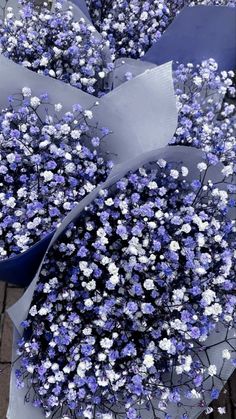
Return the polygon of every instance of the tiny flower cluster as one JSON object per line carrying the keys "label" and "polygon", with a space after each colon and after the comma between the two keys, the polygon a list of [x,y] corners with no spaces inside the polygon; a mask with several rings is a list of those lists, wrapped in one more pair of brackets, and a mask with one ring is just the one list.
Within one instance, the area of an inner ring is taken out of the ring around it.
{"label": "tiny flower cluster", "polygon": [[[236,91],[236,87],[235,83],[236,79],[235,71],[218,71],[218,63],[213,59],[208,59],[197,65],[190,63],[186,65],[180,63],[173,72],[178,111],[178,125],[175,134],[169,144],[191,146],[200,148],[208,154],[211,164],[217,164],[219,160],[226,165],[231,167],[236,160],[235,138],[236,126],[236,107],[235,103]],[[125,80],[132,78],[132,73],[126,73]]]}
{"label": "tiny flower cluster", "polygon": [[113,65],[109,62],[106,52],[107,46],[105,41],[96,34],[96,30],[92,24],[87,23],[83,17],[78,21],[74,21],[73,8],[71,5],[66,9],[60,1],[55,3],[55,10],[50,11],[46,4],[39,10],[29,3],[23,3],[20,13],[20,18],[15,16],[12,8],[8,7],[5,18],[0,28],[0,50],[5,56],[37,73],[49,76],[63,81],[92,94],[99,94],[106,89],[106,78]]}
{"label": "tiny flower cluster", "polygon": [[56,104],[54,108],[47,103],[46,94],[39,97],[33,96],[29,88],[24,87],[20,96],[9,98],[10,102],[8,108],[3,110],[0,115],[0,144],[1,148],[0,165],[0,236],[0,258],[16,254],[25,250],[58,225],[67,212],[71,210],[73,206],[96,186],[106,178],[112,166],[111,162],[104,160],[99,151],[99,145],[106,133],[107,129],[97,130],[92,125],[93,113],[91,109],[83,110],[80,105],[74,105],[73,110],[62,115],[62,104]]}
{"label": "tiny flower cluster", "polygon": [[[18,387],[22,387],[26,381],[34,390],[34,405],[42,408],[47,418],[59,408],[69,417],[98,418],[114,418],[117,409],[120,417],[131,419],[140,418],[140,408],[152,409],[158,417],[158,411],[168,411],[169,402],[181,405],[183,395],[195,403],[204,398],[204,381],[208,376],[214,384],[214,378],[220,376],[217,366],[206,362],[197,355],[199,351],[207,349],[206,339],[220,322],[229,327],[234,324],[236,303],[234,268],[236,264],[235,241],[235,222],[227,215],[233,204],[227,185],[222,189],[209,180],[205,185],[203,180],[208,169],[206,161],[199,162],[199,179],[191,180],[188,176],[188,168],[180,164],[168,163],[162,159],[157,162],[129,173],[115,184],[110,191],[104,190],[84,212],[77,225],[72,225],[50,252],[44,264],[27,320],[22,325],[27,332],[19,343],[21,366],[16,372]],[[223,362],[230,362],[231,350],[229,345],[222,352]],[[213,385],[210,390],[212,399],[217,398],[220,392]],[[166,373],[177,375],[177,387],[172,380],[168,381]],[[155,397],[159,400],[158,406],[151,403]]]}
{"label": "tiny flower cluster", "polygon": [[177,95],[179,116],[178,126],[172,141],[173,144],[191,145],[202,149],[207,152],[214,154],[215,164],[219,158],[231,162],[235,159],[236,106],[232,98],[235,98],[236,89],[235,84],[235,72],[231,71],[227,71],[218,72],[218,66],[214,59],[209,59],[196,66],[190,63],[186,65],[180,64],[174,72],[175,91]]}
{"label": "tiny flower cluster", "polygon": [[122,56],[126,56],[136,58],[141,57],[154,42],[158,40],[169,22],[169,9],[166,4],[166,0],[155,0],[151,1],[131,0],[127,1],[123,0],[108,1],[96,0],[87,0],[88,7],[94,24],[105,39],[109,41],[111,49],[116,58]]}

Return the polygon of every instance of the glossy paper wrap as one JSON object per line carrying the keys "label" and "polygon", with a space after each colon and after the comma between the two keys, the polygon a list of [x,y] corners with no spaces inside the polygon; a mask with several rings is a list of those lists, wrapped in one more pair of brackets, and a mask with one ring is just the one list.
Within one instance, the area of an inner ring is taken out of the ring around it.
{"label": "glossy paper wrap", "polygon": [[221,6],[194,6],[184,8],[176,17],[164,33],[160,40],[151,47],[141,60],[148,61],[159,65],[171,59],[175,62],[186,64],[190,62],[194,64],[198,64],[202,61],[213,57],[219,66],[219,70],[231,70],[235,68],[236,58],[236,8]]}

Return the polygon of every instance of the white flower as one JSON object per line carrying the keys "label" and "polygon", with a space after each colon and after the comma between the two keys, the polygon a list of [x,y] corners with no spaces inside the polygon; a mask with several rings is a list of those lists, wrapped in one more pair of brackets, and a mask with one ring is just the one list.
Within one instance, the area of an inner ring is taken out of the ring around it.
{"label": "white flower", "polygon": [[92,111],[88,110],[85,110],[84,112],[84,116],[89,119],[92,119],[93,118],[93,114]]}
{"label": "white flower", "polygon": [[199,229],[199,231],[205,231],[208,226],[209,223],[207,221],[203,222],[201,218],[196,214],[195,214],[192,220],[193,220],[194,223],[196,223]]}
{"label": "white flower", "polygon": [[154,364],[154,358],[152,354],[146,354],[144,357],[144,362],[143,360],[144,365],[148,368],[151,368]]}
{"label": "white flower", "polygon": [[56,75],[54,70],[50,69],[48,74],[52,77],[55,77]]}
{"label": "white flower", "polygon": [[30,374],[34,374],[33,373],[35,369],[35,366],[31,365],[29,365],[27,366],[27,370]]}
{"label": "white flower", "polygon": [[50,368],[54,371],[60,370],[59,369],[59,364],[55,363],[53,365],[52,363],[52,368]]}
{"label": "white flower", "polygon": [[224,349],[223,351],[222,349],[222,358],[228,360],[231,358],[231,354],[229,350],[228,349]]}
{"label": "white flower", "polygon": [[175,320],[170,322],[171,327],[176,330],[181,331],[179,330],[186,331],[187,329],[187,327],[185,323],[184,323],[179,319],[175,319]]}
{"label": "white flower", "polygon": [[67,135],[70,131],[70,126],[67,124],[62,124],[60,129],[61,129],[62,134]]}
{"label": "white flower", "polygon": [[204,313],[206,315],[210,315],[208,316],[213,315],[217,316],[221,314],[222,314],[222,308],[220,304],[218,303],[216,303],[211,306],[209,306],[205,308]]}
{"label": "white flower", "polygon": [[64,375],[62,371],[58,371],[55,375],[56,382],[57,381],[59,382],[64,381]]}
{"label": "white flower", "polygon": [[157,219],[161,219],[162,218],[164,214],[163,211],[159,210],[157,212],[156,210],[155,216]]}
{"label": "white flower", "polygon": [[100,71],[99,73],[98,71],[98,76],[102,79],[104,79],[106,74],[105,73],[104,71]]}
{"label": "white flower", "polygon": [[63,208],[66,210],[70,210],[71,208],[71,203],[70,202],[66,202],[63,204]]}
{"label": "white flower", "polygon": [[159,167],[164,168],[165,168],[165,167],[167,163],[168,162],[163,159],[159,159],[157,163],[158,163]]}
{"label": "white flower", "polygon": [[162,339],[159,343],[159,347],[163,350],[168,352],[170,349],[172,345],[171,340],[166,338]]}
{"label": "white flower", "polygon": [[108,385],[109,381],[107,378],[103,377],[99,377],[97,380],[99,386],[104,387],[106,387]]}
{"label": "white flower", "polygon": [[155,286],[154,283],[155,282],[151,279],[147,279],[145,280],[143,285],[146,290],[153,290]]}
{"label": "white flower", "polygon": [[89,298],[87,299],[85,299],[84,304],[86,307],[92,307],[93,305],[93,301]]}
{"label": "white flower", "polygon": [[108,269],[109,273],[112,274],[117,274],[119,272],[119,268],[117,268],[116,264],[113,262],[109,264]]}
{"label": "white flower", "polygon": [[211,376],[215,376],[217,373],[217,369],[216,365],[213,365],[213,364],[209,366],[208,371],[209,375]]}
{"label": "white flower", "polygon": [[188,175],[189,171],[187,167],[183,166],[181,168],[182,176],[184,176],[184,177]]}
{"label": "white flower", "polygon": [[179,176],[179,172],[176,170],[172,169],[170,172],[170,176],[174,178],[175,179],[177,179]]}
{"label": "white flower", "polygon": [[185,368],[181,365],[177,365],[179,366],[176,366],[175,370],[176,368],[176,374],[179,375],[183,373],[184,369]]}
{"label": "white flower", "polygon": [[209,305],[213,302],[216,297],[216,293],[213,291],[209,289],[209,290],[204,291],[202,294],[202,300],[205,304]]}
{"label": "white flower", "polygon": [[62,104],[58,103],[57,105],[56,103],[54,107],[56,112],[58,112],[62,110]]}
{"label": "white flower", "polygon": [[114,202],[112,198],[108,198],[105,202],[105,203],[107,206],[111,206],[115,203]]}
{"label": "white flower", "polygon": [[207,164],[204,162],[200,162],[202,163],[198,163],[197,167],[200,172],[205,171],[207,168]]}
{"label": "white flower", "polygon": [[44,368],[49,369],[50,369],[52,365],[51,361],[47,359],[43,364]]}
{"label": "white flower", "polygon": [[158,226],[157,225],[155,222],[151,221],[152,222],[148,222],[148,226],[152,229],[154,229]]}
{"label": "white flower", "polygon": [[66,160],[72,160],[72,155],[68,152],[66,152],[64,156]]}
{"label": "white flower", "polygon": [[76,167],[74,163],[70,163],[65,166],[65,171],[68,173],[73,173],[75,171]]}
{"label": "white flower", "polygon": [[176,241],[171,241],[170,245],[169,246],[170,250],[174,252],[178,251],[179,249],[180,251],[180,247],[178,242]]}
{"label": "white flower", "polygon": [[44,307],[41,307],[39,311],[38,310],[38,314],[41,316],[44,316],[48,314],[48,309]]}
{"label": "white flower", "polygon": [[10,197],[7,201],[6,199],[6,206],[10,208],[14,208],[16,205],[16,201],[14,197]]}
{"label": "white flower", "polygon": [[227,166],[225,166],[222,170],[222,174],[226,176],[227,177],[233,174],[233,165],[231,164]]}
{"label": "white flower", "polygon": [[91,335],[92,331],[91,327],[85,327],[87,328],[83,329],[83,334],[87,336]]}
{"label": "white flower", "polygon": [[17,231],[19,231],[21,228],[21,223],[16,222],[14,223],[13,224],[13,228]]}
{"label": "white flower", "polygon": [[220,415],[222,415],[226,414],[226,408],[224,407],[218,407],[218,411]]}
{"label": "white flower", "polygon": [[201,393],[197,392],[194,388],[192,391],[191,389],[191,395],[193,399],[201,399],[202,397]]}
{"label": "white flower", "polygon": [[140,20],[142,21],[146,21],[148,18],[148,13],[145,11],[143,11],[140,16]]}
{"label": "white flower", "polygon": [[176,301],[176,300],[180,301],[184,298],[186,289],[184,286],[183,288],[179,289],[177,289],[173,290],[173,300]]}
{"label": "white flower", "polygon": [[116,274],[112,275],[109,279],[109,282],[114,285],[117,285],[119,282],[119,276]]}
{"label": "white flower", "polygon": [[101,362],[106,360],[107,356],[105,353],[99,353],[98,356],[99,361],[101,361]]}
{"label": "white flower", "polygon": [[45,171],[40,175],[44,177],[44,181],[47,182],[51,181],[53,178],[53,172],[49,171],[45,170],[47,171]]}
{"label": "white flower", "polygon": [[101,347],[105,349],[110,349],[112,346],[113,345],[113,341],[111,339],[107,338],[103,338],[100,343]]}
{"label": "white flower", "polygon": [[40,104],[41,103],[39,98],[35,96],[36,97],[33,97],[30,99],[30,103],[33,108],[35,108],[39,106]]}
{"label": "white flower", "polygon": [[53,47],[53,51],[54,51],[56,57],[57,57],[61,54],[62,50],[57,47]]}
{"label": "white flower", "polygon": [[47,66],[48,64],[48,58],[46,57],[42,57],[40,61],[40,65],[43,66]]}
{"label": "white flower", "polygon": [[50,329],[52,332],[56,332],[58,330],[59,326],[55,324],[52,324],[50,327]]}
{"label": "white flower", "polygon": [[27,125],[25,124],[21,124],[19,128],[21,129],[19,130],[23,132],[23,133],[27,132]]}
{"label": "white flower", "polygon": [[9,163],[13,163],[15,160],[15,155],[12,153],[11,153],[6,156],[6,157]]}
{"label": "white flower", "polygon": [[183,232],[188,234],[191,230],[191,226],[188,224],[183,224],[182,228],[181,226],[181,231],[183,231]]}
{"label": "white flower", "polygon": [[196,271],[196,273],[200,275],[204,275],[206,273],[206,269],[202,267],[197,267],[195,271]]}
{"label": "white flower", "polygon": [[150,183],[149,181],[148,188],[151,190],[157,189],[158,186],[156,182],[155,181],[151,181]]}
{"label": "white flower", "polygon": [[214,241],[217,241],[215,242],[220,243],[222,240],[222,236],[219,234],[214,236]]}
{"label": "white flower", "polygon": [[205,243],[205,239],[203,235],[202,234],[198,234],[197,238],[197,242],[199,247],[203,247]]}
{"label": "white flower", "polygon": [[88,192],[91,192],[95,187],[95,185],[94,185],[89,182],[88,182],[84,185],[84,189]]}
{"label": "white flower", "polygon": [[23,87],[22,89],[22,93],[24,97],[30,97],[31,95],[31,89],[28,87]]}
{"label": "white flower", "polygon": [[93,280],[89,281],[87,284],[86,282],[86,287],[88,290],[92,290],[96,289],[96,284],[95,280]]}
{"label": "white flower", "polygon": [[79,130],[72,130],[71,133],[71,137],[74,139],[79,139],[81,135],[81,131]]}
{"label": "white flower", "polygon": [[40,141],[39,146],[41,148],[45,148],[49,145],[49,141],[47,140],[45,140],[41,142]]}
{"label": "white flower", "polygon": [[85,375],[85,371],[90,369],[91,367],[91,362],[87,361],[83,361],[79,362],[77,369],[77,373],[80,377],[84,377]]}
{"label": "white flower", "polygon": [[201,86],[202,82],[202,78],[198,76],[195,76],[193,79],[194,84],[198,86],[198,87]]}
{"label": "white flower", "polygon": [[29,314],[33,317],[38,313],[36,305],[32,306],[30,310],[29,309]]}

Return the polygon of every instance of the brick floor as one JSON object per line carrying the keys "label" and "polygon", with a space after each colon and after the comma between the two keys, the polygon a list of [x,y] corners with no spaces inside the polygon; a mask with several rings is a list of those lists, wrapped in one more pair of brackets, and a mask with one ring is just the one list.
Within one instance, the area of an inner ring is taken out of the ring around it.
{"label": "brick floor", "polygon": [[[7,313],[6,314],[6,309],[15,303],[19,299],[23,292],[23,290],[12,286],[6,286],[4,283],[0,282],[0,419],[6,419],[6,413],[8,404],[9,392],[9,384],[11,367],[10,364],[11,359],[12,337],[12,333],[13,327],[10,319]],[[25,419],[23,418],[16,418],[19,419]]]}
{"label": "brick floor", "polygon": [[0,363],[0,417],[1,419],[5,419],[8,402],[9,392],[10,370],[10,365],[8,365]]}

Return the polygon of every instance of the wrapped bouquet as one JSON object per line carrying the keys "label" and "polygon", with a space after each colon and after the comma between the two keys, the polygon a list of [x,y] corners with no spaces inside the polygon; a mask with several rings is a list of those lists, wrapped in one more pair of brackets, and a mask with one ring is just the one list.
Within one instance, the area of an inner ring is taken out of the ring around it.
{"label": "wrapped bouquet", "polygon": [[195,419],[203,412],[210,413],[209,403],[218,398],[221,389],[236,366],[235,308],[236,304],[235,253],[236,174],[235,31],[236,8],[233,1],[114,1],[79,0],[74,3],[57,1],[51,5],[22,3],[4,6],[0,28],[0,81],[1,85],[0,140],[0,280],[28,287],[20,300],[8,310],[15,326],[8,419],[43,419],[83,419]]}

